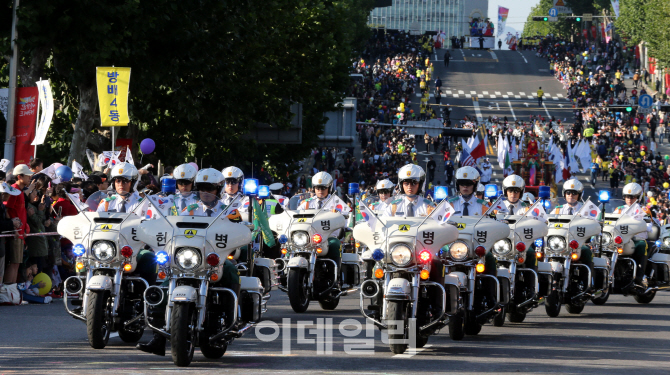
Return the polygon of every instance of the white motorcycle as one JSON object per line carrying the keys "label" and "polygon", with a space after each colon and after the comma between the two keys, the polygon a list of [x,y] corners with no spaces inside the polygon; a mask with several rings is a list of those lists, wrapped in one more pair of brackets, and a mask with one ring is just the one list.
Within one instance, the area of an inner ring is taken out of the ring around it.
{"label": "white motorcycle", "polygon": [[[588,291],[593,287],[591,271],[587,264],[576,263],[581,257],[582,247],[595,236],[601,235],[601,225],[599,221],[576,215],[564,215],[550,214],[548,222],[548,232],[544,242],[544,261],[550,265],[552,270],[551,289],[545,300],[545,309],[548,316],[555,317],[559,315],[562,305],[566,304],[566,310],[572,314],[578,314],[582,312],[586,303],[593,297],[593,293]],[[594,270],[607,272],[609,265],[605,259],[593,256]],[[561,198],[558,204],[565,204],[565,200]]]}
{"label": "white motorcycle", "polygon": [[[199,347],[203,355],[208,358],[219,358],[224,355],[228,345],[235,339],[241,337],[261,319],[266,310],[266,303],[269,296],[260,279],[252,276],[240,276],[240,294],[228,287],[217,285],[224,275],[224,262],[237,256],[245,245],[250,246],[252,238],[249,223],[233,223],[226,218],[228,209],[223,209],[215,216],[209,216],[202,210],[195,209],[191,215],[175,216],[163,211],[159,218],[143,221],[138,228],[137,237],[155,249],[164,249],[155,253],[160,266],[159,279],[169,281],[167,286],[150,286],[145,293],[145,311],[147,326],[170,339],[172,357],[176,366],[188,366],[193,358],[195,347]],[[166,302],[164,326],[155,326],[149,319],[148,308],[157,308]],[[216,196],[202,192],[196,192],[196,198],[203,202],[219,202]],[[260,258],[254,261],[253,267],[268,267],[274,261]],[[236,200],[230,204],[235,207]]]}
{"label": "white motorcycle", "polygon": [[509,290],[510,294],[506,299],[510,301],[494,319],[494,325],[499,326],[504,324],[505,314],[510,322],[517,323],[523,322],[527,313],[537,306],[539,297],[547,294],[541,292],[540,280],[544,279],[542,285],[546,287],[551,273],[549,268],[549,275],[545,272],[541,273],[542,277],[534,270],[525,266],[526,258],[526,252],[538,239],[542,239],[547,235],[548,229],[545,223],[528,215],[512,215],[498,214],[498,220],[508,225],[510,229],[508,238],[499,241],[494,244],[492,251],[497,260],[498,266],[498,276],[509,275]]}
{"label": "white motorcycle", "polygon": [[112,194],[104,190],[91,195],[84,205],[75,195],[69,198],[79,211],[77,215],[64,217],[58,224],[58,233],[73,243],[73,252],[76,257],[76,269],[78,274],[65,280],[64,304],[67,312],[73,317],[86,323],[88,340],[91,346],[96,349],[102,349],[107,345],[111,332],[117,332],[120,338],[125,342],[133,343],[139,341],[144,332],[143,309],[143,294],[149,285],[144,279],[136,275],[137,256],[143,244],[137,236],[136,229],[140,222],[140,217],[133,212],[96,212],[99,205]]}
{"label": "white motorcycle", "polygon": [[[670,288],[670,258],[669,249],[663,248],[663,242],[657,239],[662,238],[661,227],[649,217],[645,217],[644,221],[637,220],[632,217],[632,213],[624,212],[620,214],[605,213],[602,241],[602,252],[608,261],[613,265],[609,274],[611,287],[603,298],[603,305],[610,294],[632,295],[638,303],[648,303],[653,300],[657,291]],[[647,242],[649,258],[646,269],[641,271],[647,275],[648,287],[642,288],[635,286],[634,281],[639,268],[632,256],[635,250],[634,236],[647,232],[647,223],[652,223],[652,232],[647,234]],[[609,207],[616,207],[625,205],[622,200],[611,201]]]}
{"label": "white motorcycle", "polygon": [[477,335],[481,330],[482,325],[488,322],[501,312],[509,302],[511,277],[507,268],[503,267],[495,271],[497,276],[490,275],[491,271],[486,269],[484,259],[487,253],[492,251],[495,244],[508,239],[510,235],[510,228],[508,224],[493,219],[486,216],[469,216],[465,217],[454,216],[448,221],[458,229],[458,239],[448,245],[448,251],[443,251],[442,255],[448,268],[448,274],[444,277],[448,295],[459,295],[458,303],[450,310],[449,335],[454,340],[462,340],[465,334],[472,335]]}
{"label": "white motorcycle", "polygon": [[[429,336],[448,324],[448,314],[455,312],[461,304],[458,289],[446,291],[442,281],[443,269],[440,249],[446,244],[452,243],[458,239],[459,232],[454,225],[441,225],[431,218],[419,217],[393,217],[380,219],[374,232],[367,223],[357,224],[354,229],[354,237],[373,251],[371,256],[377,262],[372,272],[374,277],[365,281],[361,286],[360,307],[362,314],[380,328],[389,330],[390,347],[392,352],[397,354],[405,352],[409,344],[413,347],[422,347],[427,343]],[[372,299],[371,304],[365,308],[365,299]]]}
{"label": "white motorcycle", "polygon": [[[342,214],[321,209],[314,209],[297,212],[289,209],[280,214],[271,216],[269,222],[271,229],[279,235],[283,256],[276,261],[281,272],[280,279],[283,284],[279,288],[287,293],[292,309],[298,313],[306,312],[311,300],[317,300],[324,310],[334,310],[339,303],[340,297],[356,291],[361,283],[361,276],[364,271],[358,253],[342,253],[340,268],[334,260],[328,258],[328,238],[346,227],[346,219]],[[290,208],[296,206],[289,204]]]}

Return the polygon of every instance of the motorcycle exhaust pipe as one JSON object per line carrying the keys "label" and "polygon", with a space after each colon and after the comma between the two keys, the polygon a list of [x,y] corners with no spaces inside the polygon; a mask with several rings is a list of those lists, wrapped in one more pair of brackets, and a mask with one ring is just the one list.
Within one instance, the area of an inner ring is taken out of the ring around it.
{"label": "motorcycle exhaust pipe", "polygon": [[275,263],[277,266],[277,272],[283,272],[286,268],[287,264],[286,260],[285,260],[281,258],[277,258],[275,259]]}
{"label": "motorcycle exhaust pipe", "polygon": [[83,288],[83,283],[80,278],[76,276],[73,276],[66,279],[65,284],[65,288],[67,293],[72,294],[79,294]]}
{"label": "motorcycle exhaust pipe", "polygon": [[361,285],[360,289],[360,293],[366,298],[372,298],[376,297],[379,293],[380,292],[380,288],[377,282],[373,280],[365,280]]}
{"label": "motorcycle exhaust pipe", "polygon": [[164,297],[164,293],[162,289],[157,286],[151,286],[145,290],[144,295],[145,300],[148,305],[153,307],[159,305],[163,301]]}

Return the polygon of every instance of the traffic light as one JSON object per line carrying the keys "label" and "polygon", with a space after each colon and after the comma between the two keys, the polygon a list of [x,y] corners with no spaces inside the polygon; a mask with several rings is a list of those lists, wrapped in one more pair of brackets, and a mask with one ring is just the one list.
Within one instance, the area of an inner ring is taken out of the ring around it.
{"label": "traffic light", "polygon": [[536,16],[534,16],[533,19],[533,21],[541,21],[546,22],[550,19],[548,17]]}
{"label": "traffic light", "polygon": [[633,112],[633,107],[629,106],[618,105],[614,105],[612,106],[608,106],[608,109],[612,112],[621,112],[621,113],[625,112],[629,113]]}
{"label": "traffic light", "polygon": [[582,18],[580,17],[576,17],[575,20],[577,22],[581,22],[582,20]]}

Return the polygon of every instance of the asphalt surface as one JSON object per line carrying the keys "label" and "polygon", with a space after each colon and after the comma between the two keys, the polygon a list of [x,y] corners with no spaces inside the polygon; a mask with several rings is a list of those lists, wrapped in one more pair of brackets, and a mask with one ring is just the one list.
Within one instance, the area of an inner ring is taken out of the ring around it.
{"label": "asphalt surface", "polygon": [[[190,368],[175,367],[169,355],[162,357],[143,353],[114,336],[103,350],[93,350],[87,342],[85,325],[67,315],[60,300],[47,305],[0,306],[0,374],[150,374],[183,371],[191,373],[285,373],[296,374],[345,373],[366,374],[467,373],[670,374],[670,315],[670,294],[660,291],[649,305],[637,304],[632,297],[612,296],[604,307],[588,304],[581,315],[570,315],[564,309],[558,318],[548,318],[542,305],[531,312],[523,323],[507,323],[500,328],[487,324],[478,336],[467,336],[461,341],[451,341],[446,328],[430,338],[427,346],[414,353],[394,355],[382,341],[382,333],[374,328],[366,330],[365,321],[358,309],[358,294],[342,298],[336,311],[324,311],[313,301],[306,314],[293,313],[285,293],[273,290],[261,331],[253,329],[230,345],[226,354],[220,360],[207,360],[197,350]],[[565,95],[563,88],[547,71],[547,64],[531,52],[454,50],[449,68],[442,66],[442,49],[434,62],[437,75],[442,77],[445,96],[441,103],[453,105],[452,119],[459,119],[466,115],[496,116],[529,120],[531,115],[549,115],[572,122],[572,107],[560,94]],[[533,96],[540,85],[549,96],[541,108]],[[436,181],[442,177],[441,155],[423,152],[420,144],[421,156],[434,155],[439,167]],[[593,190],[582,174],[589,195],[610,185],[600,181]],[[496,172],[491,181],[502,180],[493,149],[491,160]],[[141,342],[149,341],[151,334],[146,332]],[[661,146],[662,155],[668,153],[668,146]]]}

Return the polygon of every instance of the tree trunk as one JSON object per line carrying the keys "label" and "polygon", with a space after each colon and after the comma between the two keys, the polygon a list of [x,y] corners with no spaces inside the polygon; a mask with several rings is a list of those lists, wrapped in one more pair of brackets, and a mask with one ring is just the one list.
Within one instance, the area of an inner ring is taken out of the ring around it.
{"label": "tree trunk", "polygon": [[74,130],[68,161],[70,166],[73,160],[85,160],[85,151],[87,144],[88,137],[95,123],[97,104],[97,97],[95,79],[85,84],[80,84],[79,89],[80,101],[78,118],[75,123]]}

